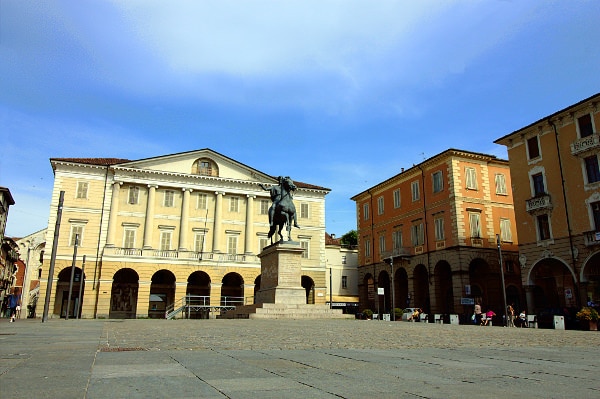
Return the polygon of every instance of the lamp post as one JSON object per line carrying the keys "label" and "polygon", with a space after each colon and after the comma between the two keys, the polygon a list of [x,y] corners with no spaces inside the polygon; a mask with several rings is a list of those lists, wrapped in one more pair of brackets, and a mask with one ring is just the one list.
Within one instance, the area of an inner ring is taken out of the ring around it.
{"label": "lamp post", "polygon": [[393,256],[391,256],[387,258],[386,257],[385,262],[389,264],[391,269],[390,277],[391,291],[391,320],[395,322],[395,294],[394,283],[393,262]]}
{"label": "lamp post", "polygon": [[501,274],[502,290],[503,294],[504,306],[504,319],[507,326],[508,324],[507,304],[506,291],[504,275],[503,262],[502,256],[501,247],[500,235],[498,234],[496,235],[497,241],[497,243],[499,259]]}

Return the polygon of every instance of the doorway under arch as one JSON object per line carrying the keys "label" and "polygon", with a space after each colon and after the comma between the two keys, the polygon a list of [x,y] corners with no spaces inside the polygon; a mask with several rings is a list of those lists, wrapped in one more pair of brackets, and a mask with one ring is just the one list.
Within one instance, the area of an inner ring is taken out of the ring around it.
{"label": "doorway under arch", "polygon": [[165,313],[167,308],[174,303],[175,289],[175,284],[176,280],[174,274],[168,270],[162,269],[153,274],[151,281],[150,294],[148,313],[148,318],[165,318]]}
{"label": "doorway under arch", "polygon": [[81,300],[83,303],[83,295],[85,291],[85,274],[82,279],[82,272],[81,268],[75,267],[73,277],[73,282],[70,303],[69,302],[69,290],[72,271],[72,267],[68,267],[59,272],[55,296],[55,313],[60,315],[61,318],[65,318],[67,313],[67,306],[69,309],[69,318],[74,318],[81,316],[81,307],[79,301],[79,293],[81,289],[82,295]]}
{"label": "doorway under arch", "polygon": [[111,297],[109,314],[109,318],[120,319],[135,319],[136,315],[139,283],[139,276],[135,270],[128,268],[118,270],[113,277],[113,281],[111,289]]}
{"label": "doorway under arch", "polygon": [[220,306],[239,305],[243,305],[244,301],[244,281],[241,275],[237,273],[232,272],[225,275],[222,280],[221,296]]}
{"label": "doorway under arch", "polygon": [[306,303],[309,304],[314,304],[315,302],[314,282],[312,278],[308,276],[304,275],[301,278],[301,284],[304,289],[305,289],[306,293]]}

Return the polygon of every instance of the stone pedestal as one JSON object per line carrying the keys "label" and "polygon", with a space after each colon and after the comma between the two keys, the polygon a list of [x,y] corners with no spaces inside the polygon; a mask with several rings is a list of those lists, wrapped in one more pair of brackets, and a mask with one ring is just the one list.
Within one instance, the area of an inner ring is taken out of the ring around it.
{"label": "stone pedestal", "polygon": [[261,276],[260,289],[257,293],[255,301],[257,304],[268,303],[291,305],[306,304],[306,291],[301,285],[301,257],[303,250],[299,242],[290,241],[272,245],[264,249],[262,253],[258,255],[261,260]]}

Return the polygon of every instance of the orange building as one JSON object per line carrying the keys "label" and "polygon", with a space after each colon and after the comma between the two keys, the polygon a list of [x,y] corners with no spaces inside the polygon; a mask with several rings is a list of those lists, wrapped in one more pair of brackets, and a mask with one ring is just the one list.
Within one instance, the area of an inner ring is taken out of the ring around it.
{"label": "orange building", "polygon": [[600,303],[600,175],[599,160],[600,140],[598,130],[600,124],[599,93],[511,133],[494,142],[507,146],[514,192],[515,210],[519,240],[519,257],[529,312],[542,315],[564,314],[566,323],[573,321],[573,313],[590,299]]}
{"label": "orange building", "polygon": [[497,235],[500,239],[508,303],[521,304],[524,300],[517,258],[517,241],[510,176],[508,162],[491,155],[453,149],[449,149],[352,197],[356,203],[359,246],[359,292],[361,308],[388,313],[392,308],[421,307],[428,313],[471,315],[474,303],[480,303],[485,310],[492,309],[499,315],[504,314],[504,301]]}

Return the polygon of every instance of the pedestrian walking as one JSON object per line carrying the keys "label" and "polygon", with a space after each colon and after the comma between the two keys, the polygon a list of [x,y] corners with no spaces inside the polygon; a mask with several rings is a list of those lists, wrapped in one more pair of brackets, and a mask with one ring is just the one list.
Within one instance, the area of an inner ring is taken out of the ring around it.
{"label": "pedestrian walking", "polygon": [[10,310],[10,322],[14,322],[16,317],[17,312],[17,308],[20,304],[20,295],[16,294],[14,290],[13,291],[9,296],[8,302],[8,306]]}

